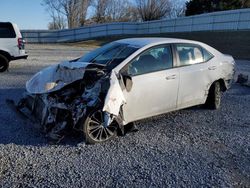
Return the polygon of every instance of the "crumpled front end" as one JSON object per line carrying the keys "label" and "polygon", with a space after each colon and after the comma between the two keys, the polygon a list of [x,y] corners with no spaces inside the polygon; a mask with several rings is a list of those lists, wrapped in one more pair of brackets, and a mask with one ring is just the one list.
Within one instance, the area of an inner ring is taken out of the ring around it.
{"label": "crumpled front end", "polygon": [[27,108],[34,118],[40,122],[41,128],[49,138],[59,141],[68,133],[74,130],[82,130],[82,125],[88,114],[97,109],[102,109],[104,114],[108,115],[106,124],[110,124],[115,118],[119,119],[120,108],[125,102],[125,100],[117,78],[115,72],[108,72],[104,66],[100,65],[78,62],[63,62],[63,63],[46,68],[38,73],[27,82],[26,87],[27,92],[17,105],[18,110],[24,112]]}

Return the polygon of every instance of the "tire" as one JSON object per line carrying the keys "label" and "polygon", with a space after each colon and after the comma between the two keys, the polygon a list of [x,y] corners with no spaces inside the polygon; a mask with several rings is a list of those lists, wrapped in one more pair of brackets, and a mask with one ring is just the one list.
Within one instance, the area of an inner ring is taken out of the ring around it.
{"label": "tire", "polygon": [[0,72],[4,72],[8,69],[9,65],[9,60],[4,56],[0,54]]}
{"label": "tire", "polygon": [[205,106],[210,109],[214,109],[215,110],[220,108],[221,102],[221,87],[219,82],[218,81],[214,83],[213,84],[210,88],[208,96],[206,101]]}
{"label": "tire", "polygon": [[117,136],[117,124],[114,122],[112,122],[109,126],[105,127],[104,122],[104,113],[102,110],[98,110],[89,114],[84,123],[83,127],[83,131],[85,139],[87,144],[91,144],[102,143],[110,140]]}

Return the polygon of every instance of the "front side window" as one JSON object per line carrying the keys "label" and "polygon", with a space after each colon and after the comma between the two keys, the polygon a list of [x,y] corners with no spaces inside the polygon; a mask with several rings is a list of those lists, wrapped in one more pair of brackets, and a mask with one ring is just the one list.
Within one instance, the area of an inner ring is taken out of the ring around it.
{"label": "front side window", "polygon": [[155,47],[154,47],[148,50],[147,50],[141,54],[130,63],[129,62],[128,69],[128,74],[132,76],[139,75],[152,72],[168,69],[173,67],[173,62],[172,53],[171,49],[169,45],[163,45]]}

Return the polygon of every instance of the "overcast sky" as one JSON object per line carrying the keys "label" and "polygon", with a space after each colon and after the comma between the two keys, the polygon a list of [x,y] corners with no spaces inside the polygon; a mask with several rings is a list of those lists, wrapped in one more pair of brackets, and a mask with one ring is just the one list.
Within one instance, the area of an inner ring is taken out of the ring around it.
{"label": "overcast sky", "polygon": [[20,29],[47,29],[48,24],[50,20],[50,18],[44,7],[41,4],[42,0],[0,0],[0,22],[7,22],[7,21],[15,23],[19,26]]}

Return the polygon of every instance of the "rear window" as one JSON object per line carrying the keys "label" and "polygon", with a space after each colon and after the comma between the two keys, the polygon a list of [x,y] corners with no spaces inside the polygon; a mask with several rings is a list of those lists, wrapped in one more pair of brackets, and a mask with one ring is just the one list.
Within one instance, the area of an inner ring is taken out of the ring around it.
{"label": "rear window", "polygon": [[13,24],[7,23],[0,23],[0,38],[15,38],[16,36],[14,29],[12,25]]}

